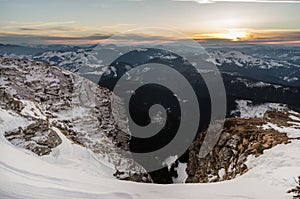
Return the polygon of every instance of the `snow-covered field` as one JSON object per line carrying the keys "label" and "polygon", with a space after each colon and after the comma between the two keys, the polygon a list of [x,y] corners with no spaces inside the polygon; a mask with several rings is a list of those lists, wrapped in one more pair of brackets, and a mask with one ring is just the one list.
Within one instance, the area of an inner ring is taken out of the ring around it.
{"label": "snow-covered field", "polygon": [[267,151],[258,158],[252,157],[248,158],[247,165],[251,170],[247,173],[233,180],[216,183],[202,184],[174,184],[168,185],[146,184],[117,180],[112,176],[113,170],[112,166],[104,159],[95,158],[89,150],[78,145],[70,143],[58,129],[54,129],[62,139],[62,144],[53,150],[50,155],[44,156],[38,156],[24,149],[19,148],[13,145],[4,138],[4,132],[14,129],[17,126],[27,126],[31,122],[11,112],[0,109],[0,176],[0,198],[107,198],[111,199],[118,198],[161,198],[165,199],[170,198],[210,198],[214,199],[225,198],[259,198],[263,199],[270,198],[275,199],[289,198],[293,197],[285,192],[296,185],[295,179],[300,173],[300,140],[295,140],[291,143],[286,145],[279,145]]}

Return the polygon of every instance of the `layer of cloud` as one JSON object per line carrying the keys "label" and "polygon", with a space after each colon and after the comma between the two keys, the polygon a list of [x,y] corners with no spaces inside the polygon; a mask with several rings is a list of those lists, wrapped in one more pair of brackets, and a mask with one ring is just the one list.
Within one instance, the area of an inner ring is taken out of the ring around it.
{"label": "layer of cloud", "polygon": [[94,35],[82,37],[61,36],[50,36],[36,35],[16,34],[10,34],[2,32],[0,32],[0,43],[19,44],[25,43],[30,44],[81,44],[98,43],[110,37],[111,35],[94,34]]}
{"label": "layer of cloud", "polygon": [[[0,22],[0,42],[4,42],[4,40],[8,40],[19,43],[22,38],[28,43],[40,43],[38,42],[45,43],[45,41],[50,42],[54,42],[58,43],[63,40],[70,42],[81,42],[83,43],[89,40],[98,40],[104,38],[99,38],[98,39],[99,35],[107,37],[107,35],[115,34],[121,31],[125,31],[129,29],[135,25],[133,24],[115,24],[108,26],[84,26],[77,23],[73,21],[68,21],[64,22],[35,22],[29,23],[7,22]],[[87,36],[91,34],[93,36]]]}
{"label": "layer of cloud", "polygon": [[[88,36],[78,36],[74,37],[68,36],[47,36],[37,35],[15,34],[11,34],[0,32],[0,43],[20,44],[23,43],[46,44],[88,44],[101,43],[113,35],[105,34],[95,34]],[[246,39],[238,42],[245,43],[270,44],[279,44],[300,45],[300,30],[288,30],[284,31],[280,30],[276,30],[272,31],[260,31],[252,32],[250,36]],[[158,41],[159,43],[176,41],[178,38],[164,36],[144,35],[126,35],[126,37],[118,36],[114,36],[113,39],[118,41],[115,43],[130,42],[135,42],[147,44],[149,42]],[[200,42],[231,42],[231,40],[229,39],[210,37],[209,35],[201,34],[197,36],[191,36],[190,38],[194,39]]]}

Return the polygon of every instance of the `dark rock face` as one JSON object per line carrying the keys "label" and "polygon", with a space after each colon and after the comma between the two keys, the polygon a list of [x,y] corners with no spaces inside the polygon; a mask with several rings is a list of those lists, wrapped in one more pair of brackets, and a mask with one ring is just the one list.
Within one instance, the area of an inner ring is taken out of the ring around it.
{"label": "dark rock face", "polygon": [[[21,100],[26,100],[35,103],[42,113],[43,112],[46,119],[49,124],[58,128],[70,139],[74,142],[97,151],[98,147],[85,138],[100,131],[104,134],[109,137],[120,147],[126,149],[129,145],[129,136],[118,125],[110,107],[112,93],[106,89],[97,86],[85,79],[60,68],[45,63],[1,57],[0,58],[0,74],[3,81],[0,86],[0,103],[1,107],[7,110],[12,110],[20,114],[24,117],[35,122],[41,123],[41,118],[36,118],[31,115],[25,115],[21,113],[25,106]],[[78,108],[84,108],[88,112],[87,116],[75,115],[76,112],[72,110]],[[67,119],[56,119],[64,111],[72,116]],[[84,127],[89,128],[90,135],[85,136]],[[79,130],[73,127],[77,125],[83,128]],[[95,128],[98,124],[99,128]]]}
{"label": "dark rock face", "polygon": [[8,110],[10,109],[11,110],[15,110],[13,111],[19,112],[24,108],[23,104],[19,101],[12,98],[11,95],[10,95],[4,91],[4,88],[0,88],[0,103],[2,107]]}
{"label": "dark rock face", "polygon": [[[205,158],[199,158],[198,154],[205,135],[205,133],[201,133],[190,147],[188,152],[189,154],[188,164],[186,171],[188,175],[186,182],[193,183],[204,182],[213,182],[232,179],[239,175],[244,174],[248,169],[245,163],[249,155],[259,156],[259,155],[263,154],[264,150],[268,149],[283,143],[287,144],[291,138],[287,137],[286,133],[281,133],[272,129],[264,129],[260,127],[269,121],[275,122],[285,123],[289,115],[280,112],[272,111],[266,114],[265,118],[253,118],[249,119],[235,118],[227,119],[224,125],[224,129],[218,142],[211,152]],[[281,119],[278,120],[279,115]]]}
{"label": "dark rock face", "polygon": [[[127,128],[126,118],[120,116],[120,112],[113,113],[111,106],[113,100],[118,101],[117,97],[107,89],[101,87],[84,78],[58,67],[52,66],[46,63],[2,57],[0,55],[0,108],[10,111],[20,116],[28,121],[28,125],[19,129],[16,125],[16,130],[5,133],[5,138],[18,147],[27,149],[39,155],[47,155],[62,142],[55,130],[59,131],[67,138],[74,143],[91,150],[97,156],[104,156],[114,165],[116,169],[126,174],[128,180],[151,182],[151,179],[142,167],[136,164],[126,152],[129,148],[130,133]],[[117,106],[122,107],[122,102],[116,102]]]}
{"label": "dark rock face", "polygon": [[117,179],[129,181],[138,182],[149,183],[153,183],[153,181],[149,174],[145,173],[141,174],[135,173],[127,173],[117,170],[115,174],[114,172],[114,175]]}
{"label": "dark rock face", "polygon": [[166,167],[163,168],[156,171],[153,171],[149,173],[154,182],[160,184],[171,184],[173,183],[172,178],[172,177],[176,175],[174,172],[174,169],[167,170],[169,169]]}
{"label": "dark rock face", "polygon": [[288,191],[287,193],[293,193],[294,194],[293,198],[296,199],[300,198],[300,176],[298,176],[298,183],[296,187],[289,190]]}
{"label": "dark rock face", "polygon": [[45,103],[48,111],[54,112],[65,109],[71,106],[71,98],[74,87],[73,77],[71,73],[45,63],[28,61],[29,60],[20,60],[8,58],[1,57],[0,62],[1,66],[9,66],[7,67],[0,67],[0,74],[3,79],[5,86],[1,85],[2,89],[6,92],[12,94],[14,98],[20,99],[24,99],[37,102],[38,103]]}
{"label": "dark rock face", "polygon": [[61,144],[62,140],[60,138],[54,130],[50,129],[49,124],[48,122],[40,120],[41,121],[31,124],[24,129],[20,127],[16,130],[8,132],[5,132],[5,136],[7,140],[8,140],[15,145],[30,150],[38,155],[46,155],[50,153],[52,149],[56,147]]}

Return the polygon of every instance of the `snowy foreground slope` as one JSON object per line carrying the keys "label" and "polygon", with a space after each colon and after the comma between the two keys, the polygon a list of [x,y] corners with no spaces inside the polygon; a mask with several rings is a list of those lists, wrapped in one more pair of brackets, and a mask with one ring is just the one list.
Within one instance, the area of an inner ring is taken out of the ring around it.
{"label": "snowy foreground slope", "polygon": [[112,176],[112,171],[105,161],[100,161],[93,158],[89,151],[82,147],[71,143],[62,133],[58,132],[62,140],[62,144],[58,147],[48,156],[38,156],[14,146],[4,138],[3,134],[4,130],[12,130],[16,125],[25,126],[29,124],[27,120],[5,110],[0,110],[1,116],[1,122],[0,126],[1,132],[0,138],[1,164],[0,170],[1,176],[0,184],[1,198],[47,198],[51,197],[60,198],[219,198],[292,198],[285,192],[296,184],[294,180],[300,172],[300,159],[299,155],[300,147],[300,140],[296,140],[289,144],[285,145],[279,145],[265,152],[265,154],[257,158],[250,158],[247,163],[251,168],[249,172],[233,180],[216,183],[202,184],[180,184],[164,185],[146,184],[116,180]]}
{"label": "snowy foreground slope", "polygon": [[[291,111],[287,112],[289,127],[284,127],[271,123],[267,123],[259,127],[265,129],[275,129],[278,133],[282,132],[286,133],[288,137],[293,138],[290,143],[277,145],[271,149],[265,150],[263,154],[258,157],[248,156],[247,161],[248,172],[231,180],[214,183],[176,184],[164,185],[140,183],[118,180],[114,176],[117,159],[116,154],[108,152],[113,149],[112,143],[105,136],[96,138],[96,134],[91,134],[96,130],[86,121],[80,124],[82,114],[86,117],[82,108],[75,106],[75,111],[68,114],[67,107],[61,101],[69,102],[67,96],[60,99],[53,98],[55,104],[59,104],[55,107],[48,105],[52,101],[48,99],[45,103],[37,103],[33,101],[12,98],[15,106],[20,102],[20,107],[15,110],[6,107],[1,102],[0,115],[0,198],[113,198],[173,198],[252,198],[292,198],[291,194],[285,193],[296,185],[295,179],[300,175],[300,139],[300,114]],[[58,136],[60,144],[44,152],[47,155],[40,155],[40,151],[31,151],[33,142],[39,148],[41,136],[32,137],[28,144],[16,135],[11,142],[5,132],[13,132],[20,127],[24,129],[36,121],[48,121],[51,132]],[[4,86],[6,92],[16,97],[21,94],[25,95],[22,88],[22,75],[26,73],[26,78],[32,85],[35,81],[40,84],[49,80],[52,86],[46,92],[54,91],[57,86],[66,86],[63,80],[46,79],[41,82],[36,81],[44,78],[32,79],[33,73],[39,74],[42,72],[30,62],[23,64],[34,69],[22,72],[13,82],[21,85],[9,85],[10,81],[5,76],[1,76],[1,86]],[[240,117],[259,117],[264,114],[259,111],[263,107],[247,108],[245,102],[240,101],[238,106]],[[61,126],[66,119],[75,122],[75,128],[67,127],[71,132],[84,133],[83,128],[90,130],[77,138],[70,137]],[[105,144],[108,148],[99,153],[95,153],[92,149],[97,149],[91,141],[97,138],[100,144]],[[9,67],[2,65],[1,72],[11,70],[17,72],[24,68],[16,66],[20,62],[16,61]],[[107,116],[106,124],[114,128],[113,118]],[[282,108],[273,104],[267,106],[264,110],[271,106],[275,109]],[[100,106],[101,113],[106,113],[105,106]],[[82,144],[75,144],[74,141],[80,141]],[[91,117],[87,119],[92,120],[97,118]],[[40,96],[37,92],[36,98]],[[40,94],[45,97],[49,95]],[[59,111],[55,113],[54,108]],[[99,129],[104,133],[103,129]]]}

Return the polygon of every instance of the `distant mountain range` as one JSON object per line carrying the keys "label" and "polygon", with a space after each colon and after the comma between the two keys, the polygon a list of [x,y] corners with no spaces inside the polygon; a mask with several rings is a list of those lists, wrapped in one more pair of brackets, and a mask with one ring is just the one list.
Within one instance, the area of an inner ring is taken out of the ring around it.
{"label": "distant mountain range", "polygon": [[[215,64],[221,72],[227,93],[228,103],[228,115],[235,107],[235,100],[240,99],[248,99],[259,103],[268,101],[271,102],[285,103],[299,110],[300,106],[299,100],[300,96],[300,48],[298,47],[263,45],[232,45],[230,46],[210,46],[206,47],[209,57],[206,61]],[[120,65],[113,67],[103,63],[98,57],[99,45],[95,51],[95,45],[76,46],[68,45],[44,45],[32,46],[8,45],[1,44],[0,54],[8,56],[45,62],[62,67],[73,72],[75,72],[97,83],[102,76],[102,83],[104,75],[110,81],[109,79],[119,78],[129,70]],[[140,63],[154,62],[164,64],[166,60],[159,51],[147,50],[149,51],[139,52],[139,55],[143,54],[146,57]],[[118,54],[123,47],[111,46],[100,46],[100,52],[108,50]],[[177,69],[181,70],[175,54],[175,57],[171,61],[175,63]],[[190,81],[194,81],[194,85],[197,86],[197,82],[192,76]],[[148,73],[146,71],[140,71],[140,75]],[[129,60],[124,62],[130,63],[132,55]],[[191,52],[188,52],[187,56],[191,56]],[[158,47],[162,49],[163,45]]]}
{"label": "distant mountain range", "polygon": [[[244,76],[260,81],[275,84],[280,84],[294,86],[300,86],[300,48],[298,47],[277,46],[263,45],[248,45],[244,46],[232,46],[228,47],[220,46],[208,46],[206,49],[211,57],[208,60],[216,65],[221,72]],[[99,63],[94,63],[92,64],[88,61],[96,57],[95,52],[93,51],[96,45],[84,45],[80,46],[68,45],[44,45],[26,46],[6,44],[0,44],[0,55],[17,56],[15,57],[47,62],[51,64],[61,66],[73,72],[78,70],[83,67],[82,72],[91,73],[98,71],[97,67],[104,67]],[[111,46],[100,47],[106,49],[113,49],[118,51],[118,47],[110,45]]]}

